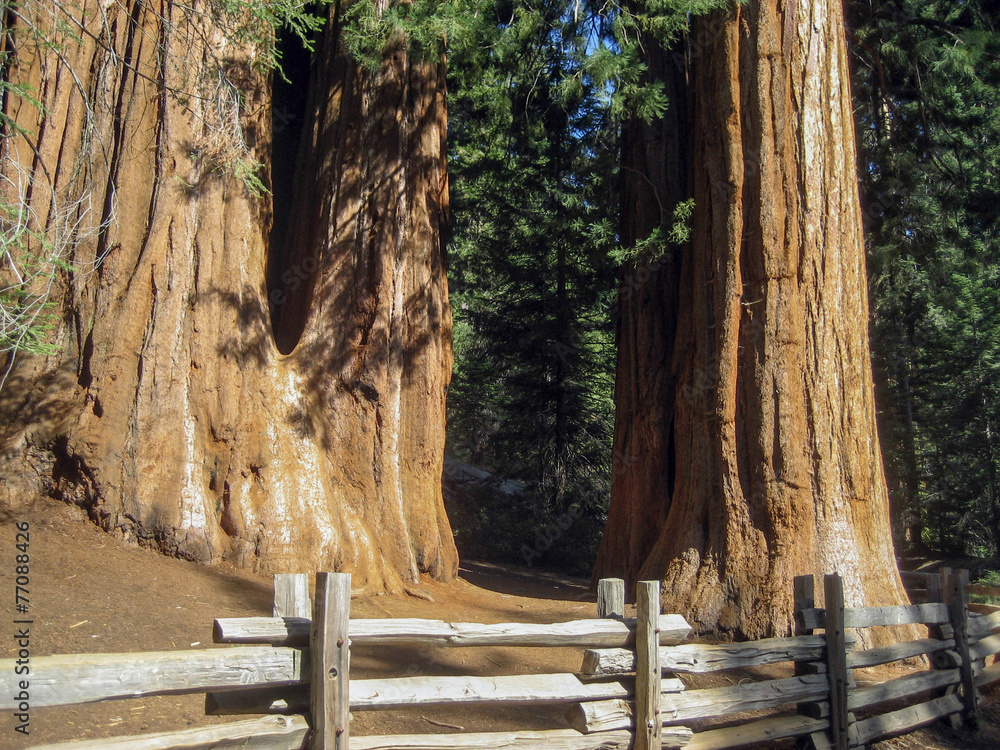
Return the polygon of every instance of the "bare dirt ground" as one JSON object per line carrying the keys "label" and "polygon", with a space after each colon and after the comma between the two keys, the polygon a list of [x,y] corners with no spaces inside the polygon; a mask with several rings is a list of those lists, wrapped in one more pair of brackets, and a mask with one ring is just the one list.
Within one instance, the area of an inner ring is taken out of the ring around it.
{"label": "bare dirt ground", "polygon": [[[218,647],[211,642],[214,618],[271,615],[271,579],[224,566],[210,567],[164,557],[146,549],[128,546],[91,525],[77,508],[42,500],[33,509],[0,520],[0,585],[6,636],[0,638],[0,658],[16,657],[13,620],[26,617],[14,611],[15,522],[30,523],[30,581],[31,657],[55,654],[160,651]],[[498,566],[464,563],[460,580],[447,585],[424,580],[419,587],[428,598],[387,596],[354,597],[351,617],[410,617],[479,622],[553,622],[595,616],[595,604],[585,581]],[[64,708],[31,709],[29,737],[16,733],[12,712],[4,712],[0,721],[0,748],[18,749],[49,742],[161,732],[221,723],[247,717],[206,716],[203,694],[112,701]],[[582,653],[574,649],[427,649],[422,648],[354,649],[351,674],[361,678],[429,674],[473,674],[486,675],[577,671]],[[352,727],[354,734],[436,733],[455,730],[492,731],[563,726],[564,706],[513,706],[355,713]],[[993,699],[983,710],[983,730],[977,735],[940,726],[881,743],[877,750],[955,750],[1000,748],[1000,709]],[[714,676],[688,681],[693,688],[755,676],[749,672],[745,675]],[[4,674],[0,684],[5,691],[11,689],[14,675]]]}

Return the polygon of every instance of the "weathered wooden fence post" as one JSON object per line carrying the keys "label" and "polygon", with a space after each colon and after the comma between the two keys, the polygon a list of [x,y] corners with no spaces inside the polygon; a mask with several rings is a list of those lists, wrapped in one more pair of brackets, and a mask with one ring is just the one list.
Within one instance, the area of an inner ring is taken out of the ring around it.
{"label": "weathered wooden fence post", "polygon": [[[793,578],[793,590],[796,624],[795,635],[813,635],[813,629],[806,627],[800,614],[806,610],[815,608],[814,577],[810,575],[804,575]],[[800,674],[799,670],[804,668],[810,663],[797,661],[795,664],[796,674]],[[807,674],[816,672],[803,672]]]}
{"label": "weathered wooden fence post", "polygon": [[[795,636],[813,636],[814,630],[806,626],[802,613],[816,608],[814,575],[796,576],[793,580],[793,589],[795,620]],[[826,731],[820,731],[797,739],[797,747],[801,750],[826,750],[831,747]],[[794,674],[799,677],[824,673],[828,670],[825,662],[795,660],[794,665]],[[820,718],[826,715],[826,708],[824,703],[809,702],[796,704],[798,714],[814,718]]]}
{"label": "weathered wooden fence post", "polygon": [[942,581],[940,577],[929,573],[925,580],[926,590],[926,602],[931,603],[944,602],[942,591]]}
{"label": "weathered wooden fence post", "polygon": [[315,599],[310,637],[311,662],[310,703],[312,721],[311,750],[348,750],[350,731],[349,669],[350,655],[349,631],[351,574],[317,573]]}
{"label": "weathered wooden fence post", "polygon": [[623,579],[612,578],[598,580],[597,597],[597,614],[599,618],[607,618],[620,620],[624,619],[625,595],[625,584]]}
{"label": "weathered wooden fence post", "polygon": [[635,735],[634,750],[661,750],[662,723],[660,711],[661,691],[661,674],[659,652],[660,583],[656,581],[642,581],[637,584],[636,670],[635,713]]}
{"label": "weathered wooden fence post", "polygon": [[310,599],[308,588],[308,575],[304,573],[296,574],[278,574],[274,575],[273,610],[273,617],[283,617],[310,618],[312,614],[312,603]]}
{"label": "weathered wooden fence post", "polygon": [[978,716],[977,695],[968,639],[968,599],[965,588],[969,580],[969,571],[959,570],[950,574],[946,582],[950,621],[953,629],[953,635],[959,655],[963,706],[962,718],[974,729],[978,726]]}
{"label": "weathered wooden fence post", "polygon": [[831,732],[834,750],[849,750],[849,728],[850,720],[847,702],[847,694],[849,678],[846,655],[846,636],[844,620],[844,596],[842,579],[837,573],[824,575],[825,611],[825,630],[827,642],[827,670],[830,688],[830,712]]}
{"label": "weathered wooden fence post", "polygon": [[[279,689],[269,688],[235,691],[206,691],[205,710],[206,715],[225,715],[237,713],[252,713],[268,705],[271,710],[294,711],[300,709],[304,714],[308,702],[307,685]],[[308,589],[308,575],[304,573],[292,574],[275,574],[273,578],[273,594],[272,617],[292,617],[309,619],[312,615],[312,605]]]}

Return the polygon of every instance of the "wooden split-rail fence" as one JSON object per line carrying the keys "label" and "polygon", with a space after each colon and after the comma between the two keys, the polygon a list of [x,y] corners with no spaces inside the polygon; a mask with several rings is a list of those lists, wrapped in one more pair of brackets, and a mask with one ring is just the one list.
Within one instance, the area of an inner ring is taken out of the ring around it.
{"label": "wooden split-rail fence", "polygon": [[[598,583],[598,618],[546,625],[453,623],[415,619],[350,619],[350,575],[318,573],[315,601],[310,603],[306,576],[276,576],[274,617],[215,620],[215,640],[233,647],[172,652],[33,657],[30,676],[32,708],[164,694],[205,692],[211,713],[259,713],[265,717],[209,727],[153,735],[61,743],[45,748],[133,750],[192,750],[204,748],[254,748],[272,750],[508,750],[534,748],[561,750],[650,750],[654,748],[723,749],[795,737],[819,750],[855,748],[941,720],[976,724],[978,688],[1000,680],[1000,665],[988,664],[1000,649],[1000,612],[970,613],[966,605],[967,573],[927,577],[928,602],[908,606],[845,608],[841,578],[829,574],[824,581],[824,608],[816,608],[812,576],[795,579],[797,635],[729,645],[686,643],[690,628],[681,616],[660,614],[658,582],[639,582],[636,618],[625,619],[625,585],[615,578]],[[446,647],[528,646],[585,648],[580,673],[500,676],[430,676],[350,680],[351,645]],[[370,736],[350,736],[350,712],[413,706],[485,703],[567,703],[567,727],[538,731]],[[794,662],[793,676],[745,682],[704,689],[686,689],[684,676],[777,664]],[[867,650],[855,649],[859,629],[907,624],[928,625],[930,637]],[[922,656],[930,667],[874,685],[854,681],[854,670]],[[9,691],[0,698],[0,709],[14,710]],[[13,660],[5,661],[0,670],[13,675]]]}

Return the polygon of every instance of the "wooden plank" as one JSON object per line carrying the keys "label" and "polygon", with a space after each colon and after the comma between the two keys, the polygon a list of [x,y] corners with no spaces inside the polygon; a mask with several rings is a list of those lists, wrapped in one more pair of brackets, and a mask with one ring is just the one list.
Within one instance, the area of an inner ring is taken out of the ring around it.
{"label": "wooden plank", "polygon": [[[795,634],[802,643],[818,646],[818,653],[814,654],[810,648],[808,654],[793,662],[794,675],[798,677],[821,674],[820,667],[825,668],[825,657],[826,641],[825,636],[815,636],[813,630],[804,626],[801,613],[815,608],[815,579],[813,575],[801,575],[793,578],[793,592],[795,619]],[[819,706],[815,703],[800,703],[796,708],[799,715],[812,716]],[[828,744],[828,738],[824,732],[814,732],[811,736],[820,736]],[[813,739],[812,744],[814,750],[818,750],[817,740]],[[801,741],[797,744],[806,745]]]}
{"label": "wooden plank", "polygon": [[999,611],[983,615],[973,616],[969,618],[968,631],[970,639],[977,640],[993,632],[995,629],[1000,628],[1000,609]]}
{"label": "wooden plank", "polygon": [[674,723],[682,719],[708,718],[714,716],[784,706],[795,702],[823,700],[827,699],[828,687],[826,674],[797,676],[695,691],[687,691],[682,694],[664,695],[661,701],[661,712],[664,723]]}
{"label": "wooden plank", "polygon": [[975,584],[965,584],[965,594],[984,596],[995,597],[1000,598],[1000,588]]}
{"label": "wooden plank", "polygon": [[885,607],[849,608],[845,610],[845,627],[854,628],[916,624],[936,625],[949,622],[948,607],[942,603],[930,602],[930,603]]}
{"label": "wooden plank", "polygon": [[598,618],[624,619],[625,605],[625,583],[623,579],[616,578],[600,579],[598,583],[597,596],[597,610]]}
{"label": "wooden plank", "polygon": [[226,750],[301,750],[309,728],[308,722],[301,716],[275,716],[209,727],[136,736],[76,741],[34,746],[28,750],[154,750],[202,750],[208,748]]}
{"label": "wooden plank", "polygon": [[297,574],[278,574],[274,575],[273,614],[275,618],[287,617],[302,618],[310,618],[312,614],[312,603],[310,599],[307,574],[301,573]]}
{"label": "wooden plank", "polygon": [[920,693],[959,684],[961,678],[959,669],[930,670],[904,676],[881,683],[852,691],[848,697],[848,709],[853,710],[863,709],[883,702],[912,697]]}
{"label": "wooden plank", "polygon": [[[208,728],[133,737],[91,740],[33,747],[29,750],[159,750],[203,750],[209,747],[220,750],[300,750],[309,728],[304,717],[290,717],[272,717]],[[564,730],[428,735],[351,737],[351,750],[537,750],[540,746],[550,750],[628,750],[632,733],[622,731],[589,736],[570,730]],[[675,727],[665,731],[663,747],[683,747],[691,737],[691,729]]]}
{"label": "wooden plank", "polygon": [[825,731],[829,726],[829,721],[825,719],[816,719],[805,716],[783,716],[764,719],[736,726],[695,733],[690,741],[686,746],[686,750],[719,750],[775,740],[801,736]]}
{"label": "wooden plank", "polygon": [[[715,644],[684,644],[659,648],[659,659],[662,670],[676,673],[700,673],[793,661],[804,661],[822,659],[825,653],[825,636],[809,636],[775,638],[743,643]],[[593,676],[621,674],[635,671],[635,653],[628,649],[590,649],[585,652],[581,670],[584,675]]]}
{"label": "wooden plank", "polygon": [[962,657],[955,649],[948,649],[933,654],[931,658],[931,663],[935,669],[956,669],[960,668]]}
{"label": "wooden plank", "polygon": [[[125,654],[84,654],[32,657],[31,695],[33,707],[77,704],[116,698],[126,698],[160,694],[200,692],[213,689],[248,688],[258,685],[296,684],[309,677],[300,649],[259,647],[238,647],[166,652],[144,652]],[[0,709],[11,709],[16,705],[11,694],[0,695]],[[0,660],[0,672],[14,674],[14,659]]]}
{"label": "wooden plank", "polygon": [[827,650],[827,662],[831,713],[830,722],[832,745],[835,750],[848,750],[848,708],[847,703],[848,681],[848,671],[846,659],[845,630],[845,614],[843,584],[839,574],[829,574],[824,577]]}
{"label": "wooden plank", "polygon": [[215,643],[269,643],[276,645],[304,646],[308,644],[311,622],[311,618],[287,618],[248,617],[244,618],[218,618],[213,621],[213,638]]}
{"label": "wooden plank", "polygon": [[812,629],[805,626],[800,613],[816,609],[814,586],[814,575],[801,575],[793,578],[793,589],[796,629],[795,634],[798,636],[813,635]]}
{"label": "wooden plank", "polygon": [[658,658],[659,652],[657,626],[660,609],[660,583],[656,581],[640,581],[637,585],[637,613],[635,707],[636,715],[634,745],[634,750],[660,750],[661,742],[660,698],[661,674]]}
{"label": "wooden plank", "polygon": [[[808,741],[811,745],[811,750],[833,750],[827,733],[823,732],[814,732],[809,735]],[[804,747],[810,747],[808,744]]]}
{"label": "wooden plank", "polygon": [[[259,647],[155,653],[76,655],[32,658],[32,704],[38,707],[72,704],[159,694],[200,692],[205,690],[248,689],[262,685],[296,685],[309,678],[309,653],[294,649]],[[434,703],[461,703],[491,701],[523,701],[568,702],[630,697],[631,691],[618,682],[583,684],[574,674],[492,677],[426,677],[352,681],[351,707],[359,709]],[[685,689],[680,679],[662,679],[660,689],[666,693]],[[0,697],[0,709],[14,709],[13,697]],[[13,660],[5,660],[0,668],[14,670]]]}
{"label": "wooden plank", "polygon": [[969,612],[984,615],[994,614],[995,613],[1000,612],[1000,606],[994,605],[974,603],[970,602],[968,605]]}
{"label": "wooden plank", "polygon": [[859,668],[875,666],[898,660],[912,658],[954,648],[956,641],[928,638],[914,641],[903,642],[856,652],[848,652],[847,657],[848,668]]}
{"label": "wooden plank", "polygon": [[311,659],[310,711],[313,731],[310,740],[311,750],[348,750],[350,733],[350,697],[349,668],[350,646],[348,638],[350,607],[351,574],[316,573],[316,598],[314,606],[310,643]]}
{"label": "wooden plank", "polygon": [[994,684],[1000,680],[1000,663],[996,663],[988,667],[985,667],[982,671],[976,678],[976,683],[977,687]]}
{"label": "wooden plank", "polygon": [[1000,634],[982,638],[973,646],[969,648],[970,660],[981,660],[1000,652]]}
{"label": "wooden plank", "polygon": [[565,715],[566,723],[574,729],[582,733],[587,734],[626,729],[631,729],[634,725],[634,705],[627,700],[619,699],[596,701],[575,704],[568,709]]}
{"label": "wooden plank", "polygon": [[929,574],[925,580],[926,592],[926,601],[930,603],[940,602],[944,601],[942,590],[942,582],[941,577],[937,574]]}
{"label": "wooden plank", "polygon": [[978,721],[978,709],[972,660],[977,657],[970,655],[967,622],[968,614],[965,587],[968,581],[968,570],[958,570],[946,580],[950,590],[950,606],[951,622],[956,648],[961,657],[960,671],[961,675],[963,709],[963,719],[972,723],[973,727]]}
{"label": "wooden plank", "polygon": [[[519,646],[536,647],[569,646],[591,648],[631,646],[634,641],[635,620],[592,619],[550,624],[502,623],[498,624],[452,623],[431,620],[402,618],[398,619],[352,619],[349,628],[350,640],[355,645],[433,645],[445,647],[492,646]],[[310,621],[302,618],[221,618],[215,620],[214,637],[218,643],[263,643],[304,645],[308,640]],[[659,618],[660,645],[668,645],[682,642],[692,630],[681,615],[667,614]]]}
{"label": "wooden plank", "polygon": [[[543,747],[547,750],[627,750],[631,742],[631,732],[625,731],[610,732],[593,735],[583,735],[571,729],[555,730],[425,735],[352,737],[350,750],[536,750]],[[663,747],[682,747],[691,736],[691,730],[679,726],[665,734]]]}
{"label": "wooden plank", "polygon": [[[774,708],[801,701],[825,700],[829,690],[826,675],[804,675],[768,681],[756,682],[716,688],[688,691],[661,697],[659,708],[662,722],[666,725],[698,719],[719,717],[738,712]],[[567,720],[573,728],[586,733],[629,728],[633,726],[633,707],[625,700],[612,700],[579,704],[567,711]]]}
{"label": "wooden plank", "polygon": [[[844,623],[846,628],[857,628],[914,624],[936,625],[950,623],[947,605],[937,602],[930,603],[883,607],[845,608]],[[805,609],[796,615],[801,627],[808,629],[825,628],[824,609]]]}
{"label": "wooden plank", "polygon": [[[351,708],[356,709],[371,709],[418,705],[494,702],[528,702],[553,703],[600,700],[632,697],[632,691],[617,681],[602,683],[583,683],[573,674],[542,674],[487,677],[463,676],[429,676],[351,681]],[[684,689],[683,682],[675,679],[663,679],[660,688],[665,692],[678,692]]]}
{"label": "wooden plank", "polygon": [[851,729],[851,745],[865,745],[874,741],[907,733],[932,723],[948,715],[961,712],[963,706],[958,696],[953,694],[916,705],[856,722]]}

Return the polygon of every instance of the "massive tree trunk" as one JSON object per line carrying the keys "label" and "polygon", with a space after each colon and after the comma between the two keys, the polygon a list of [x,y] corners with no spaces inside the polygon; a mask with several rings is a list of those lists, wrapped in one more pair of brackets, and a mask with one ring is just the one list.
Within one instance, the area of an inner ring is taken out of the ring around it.
{"label": "massive tree trunk", "polygon": [[[271,199],[248,190],[238,175],[249,159],[268,165],[271,153],[270,80],[253,63],[254,52],[229,40],[197,1],[192,13],[164,2],[86,3],[70,17],[53,3],[25,3],[19,12],[55,37],[61,24],[77,25],[58,56],[23,39],[11,75],[37,86],[45,115],[13,96],[6,111],[34,135],[6,141],[5,176],[20,172],[32,187],[24,197],[48,236],[60,231],[58,210],[82,199],[95,212],[80,221],[96,231],[63,239],[72,270],[61,277],[60,353],[46,358],[19,356],[3,387],[3,448],[0,501],[10,508],[45,493],[83,505],[104,528],[200,562],[224,560],[265,571],[333,569],[352,572],[357,586],[400,590],[423,571],[446,580],[456,574],[457,558],[441,497],[445,394],[451,369],[450,317],[442,251],[447,202],[444,146],[446,115],[441,65],[413,60],[402,43],[388,50],[380,70],[364,72],[343,53],[335,14],[328,23],[309,81],[311,109],[296,179],[301,196],[289,235],[270,242],[278,285],[267,287]],[[280,327],[276,345],[270,306]]]}
{"label": "massive tree trunk", "polygon": [[[625,569],[636,577],[663,579],[665,607],[686,613],[699,628],[755,637],[785,633],[792,627],[792,576],[841,572],[849,604],[905,602],[894,558],[883,469],[876,431],[869,345],[865,261],[856,172],[853,123],[841,3],[831,0],[804,4],[791,0],[751,1],[725,15],[695,20],[690,51],[692,235],[678,279],[678,320],[624,320],[622,325],[663,332],[664,341],[621,363],[619,389],[674,377],[672,444],[661,441],[669,452],[617,457],[619,474],[663,477],[658,494],[654,488],[630,515],[615,509],[637,505],[632,497],[613,494],[611,520],[621,524],[653,503],[670,506],[654,544],[631,552],[643,564]],[[604,555],[597,573],[618,572]],[[669,370],[657,351],[672,351]],[[670,485],[665,470],[672,462],[676,475]],[[633,428],[620,421],[619,433]]]}

